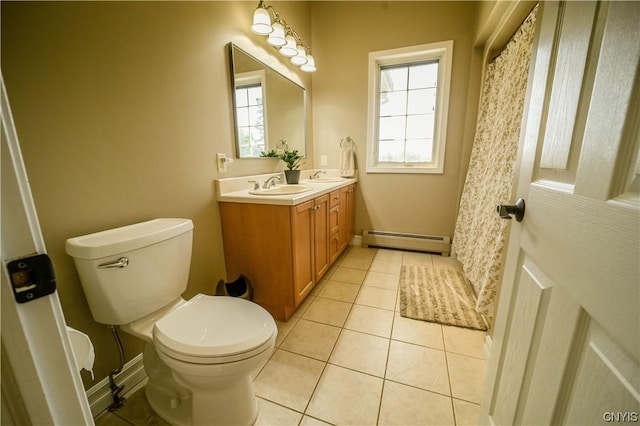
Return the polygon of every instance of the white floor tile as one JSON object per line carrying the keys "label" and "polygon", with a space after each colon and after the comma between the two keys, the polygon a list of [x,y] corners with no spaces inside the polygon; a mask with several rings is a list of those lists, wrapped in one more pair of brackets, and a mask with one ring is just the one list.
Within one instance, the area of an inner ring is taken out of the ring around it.
{"label": "white floor tile", "polygon": [[394,312],[390,311],[366,306],[354,305],[345,324],[345,328],[352,330],[388,338],[391,336],[392,325]]}
{"label": "white floor tile", "polygon": [[486,358],[484,348],[486,333],[482,331],[450,326],[442,326],[446,351],[483,359]]}
{"label": "white floor tile", "polygon": [[350,303],[318,297],[317,297],[304,313],[301,318],[340,327],[343,326],[351,309],[352,304]]}
{"label": "white floor tile", "polygon": [[340,328],[303,319],[300,319],[280,346],[281,349],[327,362],[340,333]]}
{"label": "white floor tile", "polygon": [[431,267],[433,266],[433,255],[426,253],[405,252],[403,258],[403,264],[408,265],[406,264],[411,264],[424,266]]}
{"label": "white floor tile", "polygon": [[396,302],[397,291],[366,286],[362,286],[356,299],[355,303],[359,305],[363,305],[377,308],[391,310],[392,312],[395,308]]}
{"label": "white floor tile", "polygon": [[402,317],[398,311],[395,314],[392,335],[392,339],[424,346],[436,349],[444,350],[442,327],[440,324]]}
{"label": "white floor tile", "polygon": [[329,280],[318,294],[320,297],[352,303],[354,302],[360,289],[360,285],[341,282]]}
{"label": "white floor tile", "polygon": [[377,422],[378,410],[382,391],[383,379],[328,364],[316,389],[307,410],[307,414],[330,423],[337,424],[360,425],[373,425]]}
{"label": "white floor tile", "polygon": [[329,361],[332,364],[380,377],[384,377],[388,353],[389,343],[389,339],[348,330],[343,330],[340,336]]}
{"label": "white floor tile", "polygon": [[336,281],[344,282],[354,284],[362,284],[363,281],[366,274],[366,270],[347,268],[340,266],[335,271],[331,276],[331,280]]}
{"label": "white floor tile", "polygon": [[289,426],[287,425],[296,426],[301,422],[302,414],[292,410],[263,399],[258,398],[259,410],[257,419],[254,426],[269,426],[274,425]]}
{"label": "white floor tile", "polygon": [[364,286],[369,286],[381,288],[389,290],[397,291],[398,287],[399,279],[399,274],[386,274],[388,273],[370,271],[367,274],[363,283]]}
{"label": "white floor tile", "polygon": [[454,425],[454,420],[451,398],[449,397],[393,382],[385,381],[378,425]]}
{"label": "white floor tile", "polygon": [[255,382],[255,390],[257,396],[301,412],[305,409],[325,366],[323,362],[299,355],[276,349],[276,352],[258,376]]}
{"label": "white floor tile", "polygon": [[374,260],[381,260],[391,262],[398,262],[398,263],[402,262],[404,252],[399,250],[379,249],[376,254]]}
{"label": "white floor tile", "polygon": [[454,409],[456,420],[456,425],[461,426],[473,426],[481,424],[480,419],[480,406],[466,401],[459,400],[454,398],[453,401]]}
{"label": "white floor tile", "polygon": [[484,381],[486,373],[486,361],[484,360],[447,352],[447,357],[449,373],[451,384],[452,397],[479,404],[481,403],[484,386]]}
{"label": "white floor tile", "polygon": [[401,267],[402,265],[401,261],[393,261],[383,260],[376,257],[373,261],[369,269],[369,271],[379,272],[393,274],[400,274]]}
{"label": "white floor tile", "polygon": [[447,372],[447,364],[444,351],[424,347],[392,340],[391,343],[386,374],[386,378],[393,381],[446,395],[451,395],[449,385],[449,378]]}

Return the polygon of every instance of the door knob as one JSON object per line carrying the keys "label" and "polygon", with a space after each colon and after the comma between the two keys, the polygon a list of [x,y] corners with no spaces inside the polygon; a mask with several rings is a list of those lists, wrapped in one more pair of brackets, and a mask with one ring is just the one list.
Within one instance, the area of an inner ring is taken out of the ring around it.
{"label": "door knob", "polygon": [[516,221],[520,222],[523,220],[525,212],[525,202],[523,198],[519,198],[514,205],[497,205],[497,212],[501,219],[512,219],[511,215],[515,215]]}

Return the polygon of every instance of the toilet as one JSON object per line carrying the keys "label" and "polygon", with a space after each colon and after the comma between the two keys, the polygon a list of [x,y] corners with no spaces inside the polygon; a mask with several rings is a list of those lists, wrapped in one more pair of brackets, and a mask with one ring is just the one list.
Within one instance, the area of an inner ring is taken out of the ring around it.
{"label": "toilet", "polygon": [[162,218],[69,239],[66,243],[66,252],[73,257],[93,318],[100,323],[119,326],[124,331],[146,341],[143,361],[148,380],[145,390],[150,405],[159,416],[172,425],[239,425],[254,424],[258,410],[252,379],[272,354],[277,334],[277,327],[271,315],[257,304],[240,298],[199,294],[186,301],[180,295],[186,290],[191,256],[193,225],[189,219]]}

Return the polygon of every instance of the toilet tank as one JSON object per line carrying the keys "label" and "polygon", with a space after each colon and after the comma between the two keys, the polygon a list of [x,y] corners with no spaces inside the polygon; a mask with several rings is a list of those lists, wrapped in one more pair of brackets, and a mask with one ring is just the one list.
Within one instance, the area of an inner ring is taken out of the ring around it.
{"label": "toilet tank", "polygon": [[161,218],[82,236],[68,239],[66,243],[66,253],[73,257],[92,315],[97,322],[115,325],[125,325],[150,314],[172,302],[186,290],[191,258],[193,225],[190,219]]}

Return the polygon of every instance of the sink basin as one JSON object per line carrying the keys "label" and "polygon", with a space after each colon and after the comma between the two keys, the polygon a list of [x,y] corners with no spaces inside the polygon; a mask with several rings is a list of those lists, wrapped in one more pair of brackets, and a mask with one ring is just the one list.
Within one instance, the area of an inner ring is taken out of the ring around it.
{"label": "sink basin", "polygon": [[286,195],[291,195],[306,192],[312,190],[313,188],[307,186],[301,185],[284,185],[280,186],[277,186],[267,189],[252,190],[248,192],[253,195],[269,196]]}
{"label": "sink basin", "polygon": [[319,178],[306,180],[307,183],[330,183],[341,182],[345,180],[344,178],[338,177],[321,177]]}

